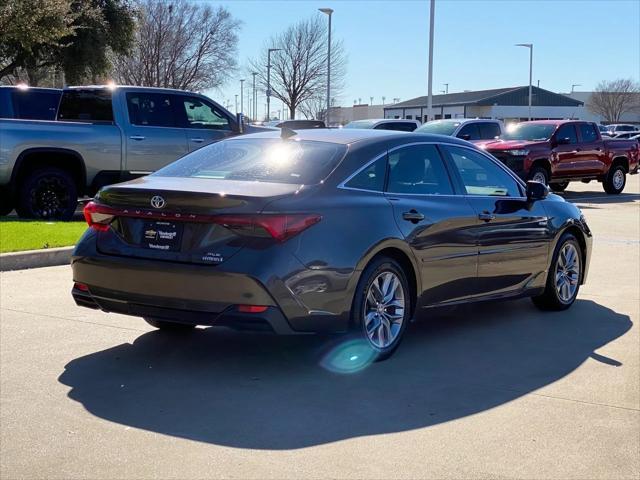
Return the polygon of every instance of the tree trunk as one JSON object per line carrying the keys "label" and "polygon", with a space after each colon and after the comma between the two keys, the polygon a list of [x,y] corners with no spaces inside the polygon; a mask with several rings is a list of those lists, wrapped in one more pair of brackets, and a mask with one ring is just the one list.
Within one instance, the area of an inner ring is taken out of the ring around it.
{"label": "tree trunk", "polygon": [[295,114],[296,110],[295,107],[291,106],[289,108],[289,119],[293,120],[294,118],[295,120]]}

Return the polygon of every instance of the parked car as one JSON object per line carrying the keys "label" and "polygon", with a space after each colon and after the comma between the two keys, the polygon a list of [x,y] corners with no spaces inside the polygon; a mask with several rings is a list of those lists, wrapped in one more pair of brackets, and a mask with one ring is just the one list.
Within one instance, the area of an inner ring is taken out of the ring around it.
{"label": "parked car", "polygon": [[23,86],[0,86],[0,119],[24,119],[47,120],[55,120],[58,104],[63,90],[51,88],[39,88]]}
{"label": "parked car", "polygon": [[629,139],[636,136],[640,133],[639,131],[630,131],[628,132],[624,132],[615,134],[612,138],[617,139]]}
{"label": "parked car", "polygon": [[596,125],[590,122],[566,120],[544,120],[519,123],[502,135],[498,141],[488,142],[480,145],[500,160],[522,178],[548,184],[552,190],[559,192],[565,190],[571,181],[589,181],[596,180],[602,183],[605,191],[610,194],[618,194],[623,191],[626,181],[626,175],[638,173],[639,152],[638,141],[608,139],[603,140]]}
{"label": "parked car", "polygon": [[639,129],[639,125],[626,124],[612,124],[607,126],[608,134],[613,137],[617,134],[627,132],[636,131]]}
{"label": "parked car", "polygon": [[425,123],[416,131],[420,133],[438,134],[451,136],[463,139],[469,141],[476,141],[493,140],[500,136],[504,131],[504,125],[500,120],[484,119],[454,119],[450,120],[447,119],[443,120],[436,120]]}
{"label": "parked car", "polygon": [[[218,104],[199,94],[176,90],[139,87],[76,87],[63,90],[56,121],[16,120],[0,119],[0,214],[7,214],[15,207],[20,217],[31,217],[69,219],[75,212],[78,196],[94,194],[101,186],[150,173],[204,145],[241,133],[242,129],[233,115]],[[247,126],[246,131],[260,131],[258,127]]]}
{"label": "parked car", "polygon": [[278,128],[283,128],[285,127],[294,130],[304,129],[321,128],[326,128],[325,123],[319,120],[315,120],[299,119],[300,120],[293,119],[295,120],[273,121],[269,122],[265,126],[273,127]]}
{"label": "parked car", "polygon": [[611,135],[607,127],[607,126],[599,124],[597,126],[602,137],[611,137]]}
{"label": "parked car", "polygon": [[377,358],[387,357],[396,349],[416,312],[435,307],[486,300],[532,296],[535,304],[542,309],[562,310],[570,307],[587,275],[592,242],[591,233],[579,209],[536,182],[524,183],[493,157],[465,141],[442,136],[359,129],[313,130],[282,138],[275,132],[231,138],[198,150],[151,175],[104,189],[84,209],[89,228],[72,252],[73,296],[79,306],[141,317],[153,326],[169,331],[190,329],[195,325],[221,325],[246,330],[266,330],[282,334],[353,331]]}
{"label": "parked car", "polygon": [[345,125],[344,128],[353,129],[365,129],[386,130],[412,132],[420,126],[420,122],[417,120],[393,119],[369,119],[367,120],[359,120],[350,122]]}

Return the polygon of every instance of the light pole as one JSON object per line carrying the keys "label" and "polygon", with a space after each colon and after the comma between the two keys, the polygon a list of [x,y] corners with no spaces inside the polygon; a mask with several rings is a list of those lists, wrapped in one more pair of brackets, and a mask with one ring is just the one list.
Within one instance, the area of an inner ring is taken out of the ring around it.
{"label": "light pole", "polygon": [[372,95],[370,98],[370,105],[373,105],[373,101],[374,97]]}
{"label": "light pole", "polygon": [[239,113],[238,110],[238,96],[239,95],[235,94],[235,110],[236,114]]}
{"label": "light pole", "polygon": [[267,88],[266,92],[267,108],[267,120],[270,120],[269,115],[270,117],[270,98],[271,94],[270,81],[270,72],[271,64],[270,60],[271,56],[271,52],[279,51],[282,49],[274,48],[269,48],[268,51],[267,77]]}
{"label": "light pole", "polygon": [[571,93],[574,93],[574,88],[577,86],[581,86],[581,84],[572,84],[571,91]]}
{"label": "light pole", "polygon": [[331,62],[331,25],[333,9],[329,8],[320,8],[319,11],[328,15],[328,37],[327,60],[327,95],[326,106],[325,123],[327,127],[331,124],[329,123],[330,101],[330,84]]}
{"label": "light pole", "polygon": [[442,84],[445,86],[445,94],[448,94],[449,92],[449,84],[447,83]]}
{"label": "light pole", "polygon": [[529,81],[529,96],[528,100],[529,114],[529,121],[533,120],[532,119],[532,70],[533,48],[533,43],[528,43],[526,44],[517,44],[514,46],[519,46],[529,48],[530,52],[530,58]]}
{"label": "light pole", "polygon": [[384,107],[386,98],[385,96],[382,96],[382,104]]}
{"label": "light pole", "polygon": [[434,32],[435,0],[430,0],[430,24],[429,39],[428,74],[428,92],[427,107],[428,111],[427,116],[427,120],[431,119],[431,112],[433,104],[432,100],[433,94],[432,86],[433,74],[433,54]]}
{"label": "light pole", "polygon": [[245,80],[244,79],[240,79],[240,85],[241,89],[240,98],[240,113],[242,114],[244,109],[243,102],[243,85]]}
{"label": "light pole", "polygon": [[257,72],[252,72],[253,80],[253,95],[252,99],[253,103],[253,110],[252,115],[255,122],[257,119],[257,106],[256,85],[256,80]]}

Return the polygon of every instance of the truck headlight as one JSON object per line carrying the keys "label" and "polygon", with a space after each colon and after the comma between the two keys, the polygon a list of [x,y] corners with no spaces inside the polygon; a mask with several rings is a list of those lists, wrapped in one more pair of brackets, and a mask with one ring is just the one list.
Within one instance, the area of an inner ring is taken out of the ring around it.
{"label": "truck headlight", "polygon": [[526,156],[529,152],[528,150],[522,149],[516,149],[514,150],[507,150],[504,152],[515,156]]}

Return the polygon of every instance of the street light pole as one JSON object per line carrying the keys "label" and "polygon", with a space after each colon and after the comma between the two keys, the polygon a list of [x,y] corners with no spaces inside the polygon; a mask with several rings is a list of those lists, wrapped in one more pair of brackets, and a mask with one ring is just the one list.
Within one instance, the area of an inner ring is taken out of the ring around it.
{"label": "street light pole", "polygon": [[529,96],[528,100],[529,116],[529,121],[533,120],[532,119],[532,70],[533,48],[533,43],[529,43],[525,44],[515,44],[518,46],[529,48],[530,52],[530,58],[529,81]]}
{"label": "street light pole", "polygon": [[571,91],[571,93],[574,93],[574,88],[577,86],[581,86],[581,84],[572,84]]}
{"label": "street light pole", "polygon": [[236,114],[239,113],[238,110],[238,96],[239,95],[235,94],[235,110]]}
{"label": "street light pole", "polygon": [[257,72],[252,72],[253,80],[253,98],[252,96],[253,106],[252,116],[255,122],[256,120],[257,122],[257,106],[256,85],[256,80]]}
{"label": "street light pole", "polygon": [[320,8],[319,11],[328,15],[328,37],[327,60],[327,91],[325,121],[327,127],[330,125],[329,121],[330,105],[330,87],[331,65],[331,26],[333,9],[329,8]]}
{"label": "street light pole", "polygon": [[433,93],[432,89],[433,71],[433,54],[434,32],[435,0],[430,0],[430,21],[429,42],[428,75],[428,93],[427,106],[428,110],[427,115],[427,120],[431,119],[431,114],[433,103]]}
{"label": "street light pole", "polygon": [[271,94],[270,79],[270,75],[271,63],[270,59],[271,57],[271,53],[277,51],[282,50],[278,48],[269,48],[268,51],[267,77],[267,89],[266,93],[267,107],[267,120],[270,120],[270,98]]}
{"label": "street light pole", "polygon": [[243,104],[243,85],[245,80],[244,79],[240,79],[240,85],[241,89],[240,98],[240,113],[242,114],[244,109]]}
{"label": "street light pole", "polygon": [[449,92],[449,84],[447,83],[442,84],[445,86],[445,94],[448,94]]}

